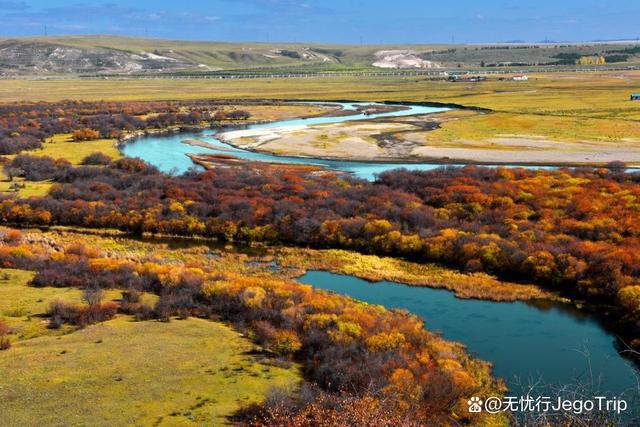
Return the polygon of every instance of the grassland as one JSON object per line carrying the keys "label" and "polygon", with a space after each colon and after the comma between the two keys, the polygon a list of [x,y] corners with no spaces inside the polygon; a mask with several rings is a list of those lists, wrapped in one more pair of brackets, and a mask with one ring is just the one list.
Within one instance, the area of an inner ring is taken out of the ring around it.
{"label": "grassland", "polygon": [[[103,139],[78,142],[74,141],[70,134],[58,134],[45,140],[42,149],[27,152],[34,156],[47,156],[56,159],[62,158],[68,161],[73,165],[81,165],[84,158],[90,154],[98,152],[108,155],[113,159],[120,159],[122,156],[116,145],[117,141],[114,139]],[[12,159],[16,155],[7,155],[6,158]],[[8,178],[4,175],[0,175],[0,179],[4,179]]]}
{"label": "grassland", "polygon": [[631,119],[640,117],[637,105],[629,101],[629,94],[638,90],[639,71],[621,72],[565,73],[533,74],[527,82],[502,81],[492,78],[485,82],[450,82],[419,77],[354,77],[228,80],[213,79],[103,80],[0,80],[0,102],[37,101],[57,101],[70,98],[88,101],[121,100],[206,99],[282,99],[392,101],[436,102],[457,103],[505,112],[605,118]]}
{"label": "grassland", "polygon": [[74,165],[80,165],[83,159],[90,154],[97,152],[103,153],[115,159],[123,157],[117,148],[115,139],[103,139],[90,141],[74,142],[70,134],[58,134],[46,141],[42,150],[35,151],[29,153],[35,155],[48,156],[55,159],[64,158]]}
{"label": "grassland", "polygon": [[248,111],[251,115],[250,122],[273,121],[285,120],[303,117],[310,117],[325,114],[336,109],[334,107],[309,104],[281,105],[239,105],[231,104],[222,108],[223,111],[240,110]]}
{"label": "grassland", "polygon": [[[247,353],[255,347],[231,329],[219,323],[196,319],[169,322],[134,322],[129,316],[120,316],[111,321],[79,330],[69,325],[57,330],[47,328],[46,310],[55,300],[80,303],[82,290],[70,288],[34,288],[27,285],[34,273],[25,271],[0,269],[0,316],[14,332],[9,336],[13,343],[10,351],[0,352],[4,386],[0,388],[0,412],[9,425],[98,425],[128,425],[200,425],[204,423],[220,425],[241,406],[263,400],[270,387],[294,388],[298,379],[297,367],[285,368],[263,365]],[[106,293],[105,300],[117,300],[122,296],[120,291],[113,290]],[[145,295],[151,304],[153,296]]]}
{"label": "grassland", "polygon": [[[2,269],[0,273],[0,316],[14,331],[10,338],[14,341],[22,341],[45,335],[48,336],[65,334],[75,329],[66,326],[59,330],[47,329],[46,312],[52,302],[59,300],[71,303],[81,303],[82,293],[79,289],[67,288],[34,288],[27,285],[29,281],[33,276],[32,272],[18,270]],[[115,300],[121,298],[121,291],[108,291],[105,296],[105,300]]]}
{"label": "grassland", "polygon": [[[48,194],[49,190],[53,186],[52,182],[45,181],[35,182],[25,180],[22,178],[15,178],[13,182],[18,185],[16,194],[18,197],[25,198],[41,196]],[[9,193],[14,193],[13,183],[6,180],[6,177],[0,175],[0,193],[8,194]]]}
{"label": "grassland", "polygon": [[442,127],[422,134],[425,142],[434,143],[444,143],[464,140],[473,141],[487,141],[502,137],[515,135],[541,137],[557,141],[584,141],[599,142],[640,141],[640,120],[603,119],[582,117],[501,112],[490,114],[480,114],[476,112],[467,110],[454,110],[440,114],[437,120],[443,122]]}
{"label": "grassland", "polygon": [[70,98],[86,100],[103,100],[196,99],[209,98],[232,99],[295,99],[434,102],[459,104],[490,109],[500,114],[490,118],[486,117],[444,126],[444,130],[438,136],[447,139],[465,138],[470,135],[480,139],[492,137],[499,133],[514,133],[524,135],[537,135],[551,139],[570,140],[590,140],[594,138],[609,140],[640,137],[640,105],[629,101],[629,93],[640,91],[640,71],[627,72],[555,73],[532,75],[528,82],[492,79],[486,82],[463,82],[455,83],[411,77],[359,78],[339,77],[328,79],[184,80],[120,80],[0,81],[0,102],[12,102],[28,100],[53,101]]}
{"label": "grassland", "polygon": [[[62,158],[66,159],[74,165],[80,165],[83,159],[90,154],[97,152],[101,152],[115,159],[121,158],[122,156],[116,146],[116,140],[112,139],[103,139],[91,141],[78,142],[74,142],[69,134],[58,134],[44,142],[42,150],[29,151],[29,155],[40,156],[48,156],[55,159]],[[54,183],[48,181],[34,182],[25,180],[21,178],[15,178],[10,182],[4,171],[0,171],[0,193],[10,193],[14,192],[14,184],[17,184],[17,196],[24,198],[40,196],[46,195]],[[15,156],[5,156],[12,159]]]}
{"label": "grassland", "polygon": [[11,386],[0,388],[0,413],[13,425],[220,425],[226,423],[226,418],[243,405],[261,401],[270,387],[295,387],[297,379],[296,370],[262,365],[246,354],[253,348],[250,342],[229,328],[218,323],[197,319],[169,322],[134,322],[125,316],[90,327],[82,331],[58,337],[42,337],[18,343],[11,350],[0,354],[0,364],[3,368],[3,384]]}

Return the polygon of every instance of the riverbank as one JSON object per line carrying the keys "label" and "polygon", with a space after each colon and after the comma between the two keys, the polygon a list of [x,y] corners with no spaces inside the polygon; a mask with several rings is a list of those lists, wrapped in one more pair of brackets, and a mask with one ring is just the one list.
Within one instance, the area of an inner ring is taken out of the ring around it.
{"label": "riverbank", "polygon": [[623,145],[617,139],[584,141],[552,140],[536,134],[527,135],[500,133],[489,136],[482,134],[476,139],[462,139],[449,135],[451,126],[459,128],[461,123],[472,120],[490,120],[493,113],[465,110],[441,112],[425,115],[340,122],[333,124],[284,126],[275,128],[235,130],[220,133],[216,135],[218,139],[233,147],[254,152],[282,156],[342,161],[388,163],[418,163],[572,167],[589,166],[600,167],[615,161],[623,161],[631,167],[640,166],[640,140],[628,139]]}
{"label": "riverbank", "polygon": [[296,249],[283,247],[274,250],[274,258],[282,268],[293,269],[293,277],[299,277],[309,270],[321,270],[339,274],[352,275],[370,282],[390,281],[417,287],[426,287],[436,289],[445,289],[454,293],[457,298],[484,300],[500,302],[527,301],[539,300],[568,302],[568,300],[532,284],[521,284],[499,280],[493,276],[481,273],[465,273],[429,263],[415,263],[395,258],[368,255],[342,250],[326,250]]}
{"label": "riverbank", "polygon": [[319,102],[315,103],[267,100],[257,100],[253,101],[241,100],[232,100],[228,101],[212,100],[211,105],[216,108],[215,112],[235,111],[240,108],[247,111],[250,115],[250,119],[238,120],[222,120],[191,125],[179,125],[162,128],[142,129],[126,132],[116,141],[116,146],[121,146],[136,139],[146,136],[159,136],[201,131],[212,129],[236,128],[240,126],[248,126],[260,124],[266,124],[283,120],[300,119],[308,119],[316,117],[322,117],[337,113],[341,111],[340,107],[328,102]]}
{"label": "riverbank", "polygon": [[[255,153],[304,159],[381,164],[409,164],[458,165],[467,164],[492,166],[555,167],[601,167],[615,161],[623,161],[631,168],[640,167],[640,139],[627,138],[622,145],[618,138],[610,135],[601,136],[600,140],[586,141],[553,140],[536,134],[523,135],[503,113],[452,104],[427,103],[373,104],[356,105],[355,111],[328,103],[295,100],[289,107],[284,102],[279,108],[293,108],[309,105],[324,109],[322,113],[300,117],[295,125],[237,130],[239,123],[220,123],[215,128],[219,132],[212,135],[229,146],[211,144],[199,139],[197,144],[189,142],[193,146],[225,152],[235,149]],[[212,126],[207,125],[141,130],[125,134],[117,143],[118,148],[140,137],[196,134]],[[457,108],[447,111],[394,117],[393,113],[417,107]],[[568,118],[552,118],[542,115],[535,118],[535,122],[547,122],[548,128],[562,128],[556,121],[572,120]],[[246,126],[277,123],[271,120],[254,120],[240,124]],[[321,124],[305,124],[305,120],[320,117],[327,120]],[[358,120],[345,120],[345,116],[354,116],[354,111],[362,115]],[[468,126],[475,126],[479,131],[475,136],[468,133]],[[273,107],[273,101],[263,101],[257,107]],[[386,117],[367,117],[363,112],[374,116],[382,114]],[[329,123],[330,118],[336,118],[339,123]],[[521,129],[530,125],[518,122]],[[494,124],[497,128],[488,128],[487,123]],[[226,128],[237,128],[232,130],[222,131]]]}
{"label": "riverbank", "polygon": [[219,151],[234,152],[239,152],[240,150],[238,149],[226,147],[219,146],[215,146],[205,141],[198,139],[186,139],[181,141],[184,144],[189,145],[197,147],[210,148],[214,148]]}

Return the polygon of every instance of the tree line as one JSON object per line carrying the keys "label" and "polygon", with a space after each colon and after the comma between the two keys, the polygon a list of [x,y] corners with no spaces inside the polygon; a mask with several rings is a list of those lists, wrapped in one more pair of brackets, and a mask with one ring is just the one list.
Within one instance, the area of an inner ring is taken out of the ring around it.
{"label": "tree line", "polygon": [[66,225],[102,228],[116,228],[127,232],[212,237],[227,241],[261,242],[350,249],[373,254],[404,257],[419,261],[435,261],[468,271],[484,271],[505,279],[534,282],[601,303],[612,304],[621,310],[620,320],[634,339],[638,338],[637,322],[640,311],[640,224],[640,175],[624,173],[618,164],[609,169],[562,169],[553,171],[478,167],[451,168],[420,172],[397,170],[384,173],[373,183],[336,173],[320,173],[301,169],[247,163],[241,167],[218,168],[202,173],[193,171],[179,177],[168,176],[138,159],[121,159],[103,168],[73,167],[65,161],[20,155],[6,166],[26,178],[36,180],[51,179],[57,182],[46,197],[21,200],[8,197],[0,198],[0,221],[24,225]]}
{"label": "tree line", "polygon": [[71,134],[75,142],[103,138],[119,138],[127,132],[150,129],[163,129],[173,126],[196,126],[204,124],[214,124],[221,121],[239,121],[248,120],[251,116],[250,112],[240,109],[224,110],[224,105],[219,101],[171,101],[137,102],[110,102],[86,103],[75,101],[64,101],[56,103],[23,103],[0,105],[0,155],[16,154],[26,150],[40,149],[45,141],[57,134]]}

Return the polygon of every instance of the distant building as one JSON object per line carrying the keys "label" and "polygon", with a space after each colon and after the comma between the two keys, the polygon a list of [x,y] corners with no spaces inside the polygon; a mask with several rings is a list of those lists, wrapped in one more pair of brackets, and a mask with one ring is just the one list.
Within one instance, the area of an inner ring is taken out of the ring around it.
{"label": "distant building", "polygon": [[528,81],[528,76],[524,75],[515,75],[514,77],[513,75],[513,80],[516,81]]}
{"label": "distant building", "polygon": [[630,100],[632,101],[636,101],[640,100],[640,93],[635,93],[630,95]]}

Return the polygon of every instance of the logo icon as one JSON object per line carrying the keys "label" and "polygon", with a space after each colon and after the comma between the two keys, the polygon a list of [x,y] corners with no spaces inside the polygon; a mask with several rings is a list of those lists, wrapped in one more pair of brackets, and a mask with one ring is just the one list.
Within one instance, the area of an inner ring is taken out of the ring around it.
{"label": "logo icon", "polygon": [[479,397],[474,396],[469,399],[467,403],[469,407],[469,412],[472,413],[480,413],[482,412],[482,408],[483,402]]}

